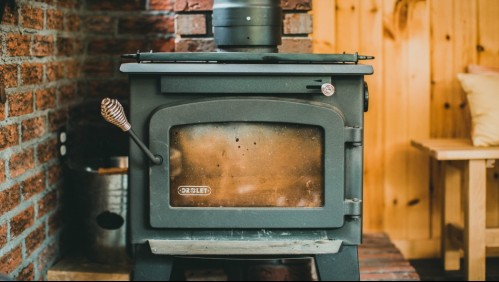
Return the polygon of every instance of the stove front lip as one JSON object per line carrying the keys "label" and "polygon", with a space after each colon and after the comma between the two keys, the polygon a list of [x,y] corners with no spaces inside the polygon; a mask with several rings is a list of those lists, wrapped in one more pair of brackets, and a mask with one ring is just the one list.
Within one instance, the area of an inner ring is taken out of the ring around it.
{"label": "stove front lip", "polygon": [[[155,228],[334,228],[343,226],[345,213],[344,182],[344,166],[346,133],[344,118],[339,110],[327,104],[311,103],[299,100],[254,98],[227,98],[190,102],[174,106],[166,106],[159,109],[152,115],[149,125],[149,138],[152,151],[160,153],[164,161],[163,165],[150,167],[149,187],[150,195],[150,225]],[[318,126],[324,130],[324,200],[324,206],[319,208],[175,208],[170,206],[169,167],[169,131],[171,127],[179,125],[216,122],[260,122],[291,123]]]}

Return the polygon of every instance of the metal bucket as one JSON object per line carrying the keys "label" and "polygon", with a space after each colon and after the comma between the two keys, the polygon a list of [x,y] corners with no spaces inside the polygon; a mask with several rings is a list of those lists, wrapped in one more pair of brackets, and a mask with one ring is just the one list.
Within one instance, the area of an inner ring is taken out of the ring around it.
{"label": "metal bucket", "polygon": [[106,159],[93,159],[74,161],[67,161],[70,185],[68,187],[72,195],[76,219],[74,231],[76,236],[82,241],[81,248],[85,255],[93,261],[104,263],[114,263],[128,260],[126,249],[126,221],[128,180],[127,175],[128,157],[114,157]]}

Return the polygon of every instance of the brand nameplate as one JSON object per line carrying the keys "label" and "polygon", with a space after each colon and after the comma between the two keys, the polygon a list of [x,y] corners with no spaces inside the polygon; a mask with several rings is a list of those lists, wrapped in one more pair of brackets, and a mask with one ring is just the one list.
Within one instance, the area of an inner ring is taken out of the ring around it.
{"label": "brand nameplate", "polygon": [[186,196],[206,196],[211,194],[211,188],[208,186],[179,186],[177,190],[179,195]]}

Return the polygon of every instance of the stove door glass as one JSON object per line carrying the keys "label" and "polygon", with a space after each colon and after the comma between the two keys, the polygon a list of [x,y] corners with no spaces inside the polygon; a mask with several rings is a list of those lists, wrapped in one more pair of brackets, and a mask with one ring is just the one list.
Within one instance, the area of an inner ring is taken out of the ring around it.
{"label": "stove door glass", "polygon": [[271,207],[281,208],[292,207],[324,207],[324,132],[322,127],[317,126],[282,123],[244,122],[223,122],[217,123],[193,124],[174,126],[170,130],[170,206],[175,207]]}

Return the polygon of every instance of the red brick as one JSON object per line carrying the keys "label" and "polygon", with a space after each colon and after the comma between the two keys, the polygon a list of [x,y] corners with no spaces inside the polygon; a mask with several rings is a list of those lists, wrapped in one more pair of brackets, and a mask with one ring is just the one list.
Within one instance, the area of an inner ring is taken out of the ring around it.
{"label": "red brick", "polygon": [[64,26],[63,16],[63,12],[59,10],[54,9],[50,9],[46,11],[47,15],[46,22],[46,29],[61,30],[63,30]]}
{"label": "red brick", "polygon": [[43,28],[44,14],[42,9],[34,7],[25,6],[21,8],[21,20],[22,26],[26,28],[30,28],[40,30],[44,29]]}
{"label": "red brick", "polygon": [[7,54],[10,56],[29,56],[30,54],[30,50],[31,38],[29,35],[25,35],[14,33],[9,33],[6,37],[6,46]]}
{"label": "red brick", "polygon": [[45,3],[49,5],[53,5],[55,0],[35,0],[36,2],[40,2]]}
{"label": "red brick", "polygon": [[419,281],[420,279],[419,275],[415,272],[410,272],[412,273],[360,273],[360,280],[363,281],[411,281],[409,280],[415,281]]}
{"label": "red brick", "polygon": [[152,10],[170,11],[173,10],[173,5],[174,7],[175,0],[150,0],[149,3],[149,9]]}
{"label": "red brick", "polygon": [[4,120],[5,118],[5,104],[0,102],[0,121]]}
{"label": "red brick", "polygon": [[28,178],[21,183],[23,199],[25,201],[29,199],[35,195],[40,193],[44,191],[46,187],[45,186],[45,172],[41,172],[37,174]]}
{"label": "red brick", "polygon": [[33,281],[34,279],[34,265],[35,264],[31,263],[29,265],[25,267],[16,275],[15,279],[18,281]]}
{"label": "red brick", "polygon": [[65,61],[66,69],[66,78],[67,78],[71,79],[80,77],[80,73],[81,69],[80,61],[75,60]]}
{"label": "red brick", "polygon": [[19,144],[19,140],[18,125],[16,124],[10,124],[12,125],[1,126],[0,129],[0,150]]}
{"label": "red brick", "polygon": [[8,25],[6,24],[13,25],[18,25],[19,19],[17,10],[14,10],[14,11],[10,9],[9,5],[6,5],[6,9],[5,9],[1,24],[4,25]]}
{"label": "red brick", "polygon": [[55,132],[59,130],[59,128],[65,124],[67,120],[68,114],[67,109],[62,109],[53,112],[49,112],[48,118],[49,124],[49,131],[51,132]]}
{"label": "red brick", "polygon": [[174,52],[175,50],[175,42],[174,38],[169,38],[167,39],[158,39],[151,42],[151,49],[155,52]]}
{"label": "red brick", "polygon": [[67,31],[76,32],[80,30],[81,24],[81,20],[79,15],[75,14],[70,14],[72,15],[67,15],[65,18],[65,30]]}
{"label": "red brick", "polygon": [[209,11],[213,10],[213,0],[176,0],[175,3],[174,10],[178,12],[181,11]]}
{"label": "red brick", "polygon": [[281,6],[283,10],[311,10],[312,8],[312,0],[281,0]]}
{"label": "red brick", "polygon": [[32,54],[35,56],[39,57],[50,56],[54,54],[55,46],[54,41],[54,37],[52,36],[34,36],[34,41],[32,49]]}
{"label": "red brick", "polygon": [[26,247],[28,255],[28,256],[32,254],[41,245],[45,239],[45,224],[42,224],[42,225],[30,233],[26,238]]}
{"label": "red brick", "polygon": [[297,37],[293,38],[289,38],[283,37],[282,39],[282,43],[283,44],[278,47],[280,53],[310,53],[312,49],[312,44],[311,39],[306,37],[300,38]]}
{"label": "red brick", "polygon": [[175,50],[177,52],[212,52],[216,50],[216,46],[214,42],[213,38],[201,38],[197,39],[191,38],[187,39],[183,38],[185,39],[181,39],[176,43]]}
{"label": "red brick", "polygon": [[23,85],[37,84],[41,84],[43,79],[43,64],[37,63],[26,63],[21,66],[21,75],[23,83]]}
{"label": "red brick", "polygon": [[115,72],[116,68],[112,59],[113,58],[105,57],[95,57],[87,58],[84,63],[82,69],[87,77],[101,77],[112,76]]}
{"label": "red brick", "polygon": [[15,270],[22,262],[22,247],[19,245],[9,252],[0,258],[0,273],[7,274],[9,274]]}
{"label": "red brick", "polygon": [[174,22],[173,17],[168,16],[142,15],[144,16],[124,17],[119,20],[118,30],[120,34],[145,34],[158,33],[162,34],[167,33],[174,33]]}
{"label": "red brick", "polygon": [[78,0],[66,0],[62,1],[58,1],[58,6],[66,8],[77,8],[81,5],[80,4]]}
{"label": "red brick", "polygon": [[53,258],[57,258],[57,254],[59,249],[59,247],[57,243],[52,243],[47,246],[44,246],[37,259],[39,268],[38,271],[42,273],[43,273],[45,268],[46,269],[50,266],[49,263],[55,259]]}
{"label": "red brick", "polygon": [[59,88],[59,94],[58,101],[59,99],[59,104],[65,104],[69,103],[74,100],[75,100],[76,96],[76,89],[74,85],[64,85]]}
{"label": "red brick", "polygon": [[124,39],[102,38],[97,39],[89,40],[88,47],[88,53],[92,55],[101,54],[119,55],[123,54],[134,53],[138,50],[147,50],[147,45],[145,40],[133,39]]}
{"label": "red brick", "polygon": [[61,179],[62,173],[61,167],[58,165],[52,165],[48,170],[48,184],[51,185],[55,184],[56,183]]}
{"label": "red brick", "polygon": [[2,73],[2,76],[0,76],[0,82],[7,88],[14,87],[18,85],[17,82],[17,65],[13,64],[7,64],[5,65],[0,65],[0,73]]}
{"label": "red brick", "polygon": [[38,138],[42,136],[46,133],[46,126],[45,119],[42,115],[41,117],[31,118],[32,119],[23,120],[21,124],[22,140],[23,142],[31,140],[35,138]]}
{"label": "red brick", "polygon": [[57,206],[57,195],[56,190],[53,190],[46,195],[41,199],[38,202],[38,218],[42,217],[50,212],[55,210]]}
{"label": "red brick", "polygon": [[49,216],[48,224],[49,230],[48,234],[50,235],[48,236],[52,236],[58,232],[62,227],[63,229],[63,222],[62,215],[60,211],[58,211]]}
{"label": "red brick", "polygon": [[0,184],[4,182],[5,182],[6,178],[5,169],[5,162],[4,160],[0,160]]}
{"label": "red brick", "polygon": [[61,79],[65,77],[64,64],[64,62],[51,62],[53,63],[48,63],[46,66],[46,76],[48,81],[55,81]]}
{"label": "red brick", "polygon": [[94,79],[94,80],[89,81],[88,88],[88,92],[92,97],[96,97],[103,98],[108,96],[117,98],[118,97],[127,97],[129,90],[129,86],[128,81],[124,80],[98,80]]}
{"label": "red brick", "polygon": [[20,186],[21,185],[17,184],[13,186],[12,187],[0,192],[0,203],[2,203],[0,206],[0,214],[3,214],[11,210],[20,204],[21,199],[20,190],[19,192]]}
{"label": "red brick", "polygon": [[22,93],[14,94],[8,96],[8,106],[9,104],[8,115],[9,117],[25,115],[33,112],[33,94],[30,92],[26,93]]}
{"label": "red brick", "polygon": [[134,11],[145,10],[146,0],[87,0],[87,7],[89,10],[100,11]]}
{"label": "red brick", "polygon": [[38,90],[36,91],[35,95],[36,102],[35,100],[37,110],[43,110],[48,109],[55,108],[56,104],[56,88],[55,87],[51,88]]}
{"label": "red brick", "polygon": [[77,49],[76,42],[77,41],[73,38],[62,37],[58,37],[57,42],[57,54],[63,56],[71,56],[75,54]]}
{"label": "red brick", "polygon": [[207,34],[206,15],[204,14],[178,14],[175,18],[176,22],[175,27],[176,28],[175,33],[178,35],[203,35]]}
{"label": "red brick", "polygon": [[0,225],[0,248],[3,248],[7,242],[7,224],[4,224]]}
{"label": "red brick", "polygon": [[108,15],[91,15],[93,16],[89,16],[82,18],[83,24],[83,28],[88,32],[102,34],[113,34],[116,20],[115,18]]}
{"label": "red brick", "polygon": [[38,162],[41,163],[45,163],[57,157],[58,152],[57,145],[57,139],[53,138],[54,139],[49,139],[49,140],[42,143],[37,146]]}
{"label": "red brick", "polygon": [[35,207],[31,206],[13,217],[11,220],[11,232],[12,236],[16,237],[18,236],[34,224],[34,208]]}
{"label": "red brick", "polygon": [[312,33],[312,18],[310,14],[304,13],[289,13],[284,15],[283,30],[283,34],[307,34]]}
{"label": "red brick", "polygon": [[10,172],[10,176],[13,178],[18,176],[35,167],[34,154],[34,148],[30,148],[20,152],[21,153],[12,154],[9,161]]}

